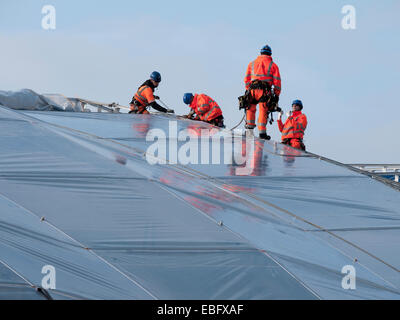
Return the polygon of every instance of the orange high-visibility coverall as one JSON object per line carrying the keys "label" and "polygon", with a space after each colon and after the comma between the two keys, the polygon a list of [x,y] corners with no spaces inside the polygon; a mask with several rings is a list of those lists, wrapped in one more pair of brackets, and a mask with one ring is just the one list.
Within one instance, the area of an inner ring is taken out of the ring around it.
{"label": "orange high-visibility coverall", "polygon": [[298,149],[303,149],[304,145],[302,141],[307,124],[307,117],[300,111],[294,111],[292,115],[286,120],[284,125],[281,120],[277,121],[279,129],[282,134],[282,142],[291,146]]}
{"label": "orange high-visibility coverall", "polygon": [[209,122],[214,119],[220,116],[222,116],[222,112],[220,108],[216,102],[213,99],[208,96],[204,94],[195,94],[192,103],[188,106],[193,109],[201,121]]}
{"label": "orange high-visibility coverall", "polygon": [[[249,63],[244,81],[247,91],[250,87],[252,81],[257,80],[267,82],[270,86],[274,85],[274,94],[279,96],[281,92],[281,80],[278,66],[274,63],[271,56],[263,55],[259,55],[255,61]],[[258,129],[260,133],[266,133],[266,128],[268,116],[268,109],[266,103],[259,103],[260,107],[258,121]],[[256,108],[257,104],[252,104],[246,113],[246,123],[248,128],[255,128],[256,126],[255,122]],[[254,99],[258,100],[263,96],[263,89],[254,89],[249,91]]]}
{"label": "orange high-visibility coverall", "polygon": [[[144,85],[139,88],[139,89],[134,96],[134,99],[138,101],[141,105],[142,106],[136,107],[138,108],[137,113],[144,114],[149,114],[149,113],[146,109],[146,107],[150,104],[155,101],[153,90],[150,86]],[[135,107],[132,103],[130,106],[130,110],[134,110],[135,108]]]}

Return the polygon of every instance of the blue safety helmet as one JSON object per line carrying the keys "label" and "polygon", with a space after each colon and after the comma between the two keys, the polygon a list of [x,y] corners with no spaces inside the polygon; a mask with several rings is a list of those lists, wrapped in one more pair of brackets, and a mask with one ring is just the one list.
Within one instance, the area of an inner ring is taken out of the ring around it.
{"label": "blue safety helmet", "polygon": [[261,54],[269,55],[270,56],[272,55],[272,51],[270,46],[267,45],[265,46],[261,49]]}
{"label": "blue safety helmet", "polygon": [[183,97],[183,101],[184,103],[189,105],[192,102],[194,97],[192,93],[185,93]]}
{"label": "blue safety helmet", "polygon": [[159,72],[155,71],[150,75],[150,79],[154,80],[154,81],[159,83],[160,81],[161,83],[161,74]]}
{"label": "blue safety helmet", "polygon": [[301,107],[301,111],[303,109],[303,105],[301,100],[294,100],[292,104],[292,105],[296,105]]}

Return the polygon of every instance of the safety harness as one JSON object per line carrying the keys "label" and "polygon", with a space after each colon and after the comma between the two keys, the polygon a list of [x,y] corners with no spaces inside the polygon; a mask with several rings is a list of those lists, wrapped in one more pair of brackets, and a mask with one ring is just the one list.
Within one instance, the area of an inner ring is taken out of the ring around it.
{"label": "safety harness", "polygon": [[[272,113],[281,111],[277,104],[277,97],[272,93],[272,89],[270,84],[266,81],[258,80],[254,80],[250,85],[249,89],[245,91],[245,95],[238,97],[239,103],[239,109],[245,109],[245,112],[252,105],[260,103],[266,103],[267,107],[267,116],[268,120],[271,125],[274,121]],[[252,93],[252,90],[262,90],[262,96],[257,100]]]}
{"label": "safety harness", "polygon": [[137,113],[141,114],[142,113],[147,109],[148,103],[147,99],[142,95],[143,91],[149,88],[154,92],[154,88],[155,88],[153,84],[150,80],[147,80],[139,87],[137,92],[132,99],[131,104],[132,106],[133,104],[133,110],[131,110],[131,113]]}

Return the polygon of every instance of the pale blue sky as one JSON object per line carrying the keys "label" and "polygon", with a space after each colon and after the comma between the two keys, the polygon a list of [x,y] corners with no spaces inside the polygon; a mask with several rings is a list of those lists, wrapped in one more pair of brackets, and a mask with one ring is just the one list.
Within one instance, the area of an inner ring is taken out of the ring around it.
{"label": "pale blue sky", "polygon": [[[274,60],[280,68],[283,84],[281,107],[287,111],[292,100],[299,98],[303,100],[309,123],[305,138],[308,150],[343,162],[400,163],[399,124],[399,98],[397,94],[400,82],[399,42],[400,26],[400,1],[338,1],[220,1],[130,1],[0,0],[0,38],[2,57],[0,61],[0,90],[14,90],[30,88],[40,93],[58,93],[109,102],[128,104],[134,92],[153,70],[161,71],[163,79],[157,94],[180,115],[189,111],[182,101],[182,94],[189,91],[209,94],[221,105],[228,127],[235,125],[243,116],[237,107],[237,97],[243,93],[243,80],[247,64],[257,56],[261,47],[268,43],[272,47]],[[57,11],[57,28],[53,32],[41,29],[41,9],[44,4],[54,5]],[[342,30],[342,7],[347,4],[355,6],[357,15],[357,30]],[[269,132],[276,141],[281,138],[275,122]]]}

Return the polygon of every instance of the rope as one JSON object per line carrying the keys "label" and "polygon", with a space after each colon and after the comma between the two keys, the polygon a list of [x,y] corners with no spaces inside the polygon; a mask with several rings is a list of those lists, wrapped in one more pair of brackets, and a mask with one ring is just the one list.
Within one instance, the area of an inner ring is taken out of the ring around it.
{"label": "rope", "polygon": [[164,107],[169,108],[167,109],[171,109],[160,99],[158,99]]}
{"label": "rope", "polygon": [[233,131],[234,130],[241,125],[241,124],[244,120],[246,115],[246,113],[245,113],[240,122],[234,127],[229,130]]}

